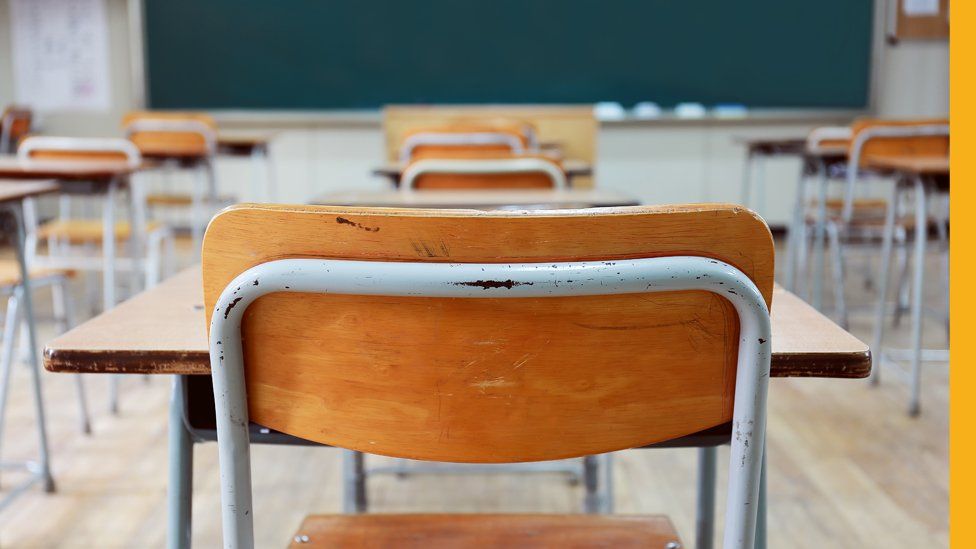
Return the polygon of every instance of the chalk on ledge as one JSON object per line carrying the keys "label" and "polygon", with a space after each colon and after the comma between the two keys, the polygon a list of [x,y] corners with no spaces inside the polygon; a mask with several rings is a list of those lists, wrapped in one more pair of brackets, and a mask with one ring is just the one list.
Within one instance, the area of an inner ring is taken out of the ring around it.
{"label": "chalk on ledge", "polygon": [[632,112],[636,118],[645,119],[658,118],[661,114],[661,108],[657,103],[644,101],[646,102],[640,102],[635,105]]}
{"label": "chalk on ledge", "polygon": [[735,119],[740,118],[745,118],[747,115],[747,106],[741,104],[728,103],[730,104],[716,104],[713,110],[714,115],[718,118],[731,118]]}
{"label": "chalk on ledge", "polygon": [[679,103],[674,110],[676,116],[680,118],[703,118],[706,114],[705,106],[700,103],[690,102],[686,102],[684,103]]}
{"label": "chalk on ledge", "polygon": [[595,117],[599,120],[603,121],[610,120],[620,120],[626,118],[626,112],[622,105],[618,102],[599,102],[595,104],[594,111]]}

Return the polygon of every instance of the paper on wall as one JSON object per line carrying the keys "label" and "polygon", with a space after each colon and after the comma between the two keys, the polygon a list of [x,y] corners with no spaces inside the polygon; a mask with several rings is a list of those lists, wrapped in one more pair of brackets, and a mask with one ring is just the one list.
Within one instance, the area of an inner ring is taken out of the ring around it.
{"label": "paper on wall", "polygon": [[903,5],[903,10],[905,15],[917,17],[920,16],[935,16],[939,14],[939,0],[904,0]]}
{"label": "paper on wall", "polygon": [[105,0],[9,0],[12,29],[14,80],[16,101],[39,111],[108,110],[110,103],[109,56]]}

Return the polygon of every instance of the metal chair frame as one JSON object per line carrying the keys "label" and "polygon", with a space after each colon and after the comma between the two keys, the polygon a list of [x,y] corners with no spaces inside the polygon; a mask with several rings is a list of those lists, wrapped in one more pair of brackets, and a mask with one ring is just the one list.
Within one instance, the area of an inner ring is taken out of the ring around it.
{"label": "metal chair frame", "polygon": [[[211,365],[217,414],[217,428],[221,476],[224,546],[228,548],[249,548],[254,546],[248,420],[240,327],[246,310],[260,296],[278,292],[474,298],[573,296],[691,290],[710,291],[730,301],[740,319],[739,349],[733,416],[734,435],[731,445],[730,472],[724,545],[725,549],[754,547],[766,421],[766,402],[771,353],[769,313],[761,293],[746,275],[732,266],[710,258],[677,256],[616,261],[610,266],[605,262],[497,264],[449,264],[300,259],[275,260],[248,269],[228,285],[215,305],[210,332]],[[516,278],[525,284],[487,292],[455,283],[471,276]]]}

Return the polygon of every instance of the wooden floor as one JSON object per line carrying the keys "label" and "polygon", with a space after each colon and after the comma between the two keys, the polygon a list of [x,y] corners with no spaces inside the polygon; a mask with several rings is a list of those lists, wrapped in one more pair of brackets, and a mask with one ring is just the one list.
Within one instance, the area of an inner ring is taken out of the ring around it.
{"label": "wooden floor", "polygon": [[[888,366],[882,387],[874,388],[866,381],[797,379],[773,380],[770,392],[769,451],[769,526],[770,548],[940,547],[948,545],[948,368],[933,362],[924,369],[923,414],[919,419],[906,416],[907,376],[904,368]],[[0,513],[0,545],[4,548],[162,548],[165,538],[166,453],[168,378],[126,377],[122,383],[122,412],[115,418],[106,413],[107,377],[86,378],[94,419],[94,435],[84,436],[78,432],[75,393],[70,375],[43,374],[56,494],[47,495],[35,488]],[[370,481],[369,494],[374,512],[447,512],[578,512],[583,491],[558,474],[380,477]],[[340,459],[335,449],[257,446],[253,451],[256,532],[259,547],[283,547],[306,514],[340,511]],[[618,513],[668,513],[690,547],[694,528],[695,450],[622,451],[616,459],[615,491]],[[220,525],[216,444],[196,446],[193,523],[194,546],[219,547]],[[36,449],[27,368],[17,367],[2,451],[4,460],[28,459]],[[855,275],[849,295],[856,306],[870,303],[872,294]],[[931,346],[945,346],[944,324],[933,321],[926,325],[926,339]],[[870,316],[855,313],[853,330],[865,340],[870,336]],[[941,306],[939,283],[927,284],[933,307]],[[41,294],[36,305],[41,315],[48,315],[49,300]],[[19,474],[5,471],[0,488],[7,489]],[[906,341],[907,327],[903,325],[888,341]],[[42,340],[53,332],[49,322],[42,322]],[[718,480],[724,489],[724,469]]]}

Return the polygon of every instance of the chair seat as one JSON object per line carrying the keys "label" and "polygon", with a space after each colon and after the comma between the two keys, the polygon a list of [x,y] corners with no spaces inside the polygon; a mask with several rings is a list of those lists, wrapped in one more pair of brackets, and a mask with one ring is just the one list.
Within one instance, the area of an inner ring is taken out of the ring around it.
{"label": "chair seat", "polygon": [[314,515],[306,517],[291,543],[290,548],[301,549],[318,547],[341,548],[376,548],[427,549],[469,547],[569,548],[629,548],[678,549],[682,545],[669,518],[665,516],[549,515],[541,514],[386,514],[362,515]]}
{"label": "chair seat", "polygon": [[[0,260],[0,287],[6,287],[13,286],[20,283],[21,278],[19,265],[15,260],[9,259]],[[74,271],[66,269],[44,268],[36,268],[30,270],[29,275],[32,280],[61,276],[68,277],[73,276]]]}
{"label": "chair seat", "polygon": [[[72,243],[85,243],[92,242],[97,243],[102,241],[103,233],[103,224],[101,220],[87,219],[71,219],[67,220],[56,220],[43,224],[38,231],[38,236],[43,239],[48,238],[57,238],[64,239]],[[115,240],[127,240],[130,236],[130,226],[128,222],[120,222],[115,224]],[[164,225],[157,221],[150,221],[146,223],[146,234],[162,229]]]}

